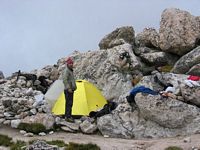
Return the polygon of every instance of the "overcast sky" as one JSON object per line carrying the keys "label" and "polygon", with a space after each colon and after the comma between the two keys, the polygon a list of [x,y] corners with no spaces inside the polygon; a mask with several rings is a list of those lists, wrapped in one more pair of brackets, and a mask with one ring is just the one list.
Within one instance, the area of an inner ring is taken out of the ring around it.
{"label": "overcast sky", "polygon": [[10,75],[20,69],[29,72],[34,69],[40,69],[47,65],[52,65],[56,63],[58,59],[65,57],[75,50],[78,50],[82,52],[90,50],[95,50],[99,49],[98,44],[103,37],[114,30],[118,27],[127,26],[133,26],[136,33],[140,32],[146,27],[153,27],[158,29],[162,11],[166,8],[173,7],[188,11],[193,15],[200,16],[200,0],[0,0],[0,70],[2,70],[6,76]]}

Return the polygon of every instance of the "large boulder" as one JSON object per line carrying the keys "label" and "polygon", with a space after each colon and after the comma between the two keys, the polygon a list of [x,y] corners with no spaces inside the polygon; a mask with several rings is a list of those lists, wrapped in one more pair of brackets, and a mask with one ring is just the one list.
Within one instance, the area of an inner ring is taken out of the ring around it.
{"label": "large boulder", "polygon": [[200,36],[200,24],[198,20],[195,16],[192,16],[189,12],[180,10],[175,8],[171,8],[169,9],[165,9],[162,14],[161,19],[159,32],[160,40],[159,44],[161,49],[164,51],[173,53],[181,56],[185,54],[195,47],[196,44]]}
{"label": "large boulder", "polygon": [[46,128],[47,129],[52,129],[55,122],[55,118],[50,114],[38,113],[37,114],[32,116],[28,116],[20,121],[23,123],[27,123],[29,124],[34,123],[38,123],[43,124]]}
{"label": "large boulder", "polygon": [[[132,131],[137,124],[138,122],[134,120],[133,122],[127,123],[125,122],[131,120],[131,117],[136,116],[137,118],[137,113],[134,115],[130,115],[133,113],[130,113],[131,109],[131,107],[127,105],[120,104],[116,110],[111,114],[106,115],[101,117],[97,120],[97,124],[98,128],[103,135],[108,135],[109,137],[122,138],[130,138],[134,137]],[[123,113],[128,112],[125,114]]]}
{"label": "large boulder", "polygon": [[183,84],[180,86],[181,90],[181,94],[183,97],[185,102],[190,104],[193,105],[200,107],[200,87],[191,88],[186,85]]}
{"label": "large boulder", "polygon": [[140,53],[139,55],[143,62],[147,63],[149,66],[149,64],[157,66],[158,65],[163,64],[168,65],[166,64],[170,65],[174,65],[178,59],[178,58],[180,58],[175,55],[168,53],[156,50],[151,49],[147,47],[140,47],[139,49],[138,47],[138,52],[136,53]]}
{"label": "large boulder", "polygon": [[[132,46],[129,44],[125,44],[123,45],[117,46],[114,48],[109,49],[105,50],[91,51],[84,53],[75,53],[71,56],[74,57],[75,62],[74,66],[74,73],[77,79],[85,79],[90,81],[98,87],[101,91],[107,100],[115,99],[127,92],[131,87],[131,84],[130,71],[140,67],[140,63],[137,58],[134,54],[132,50]],[[131,64],[127,63],[123,63],[125,62],[123,60],[119,58],[120,54],[124,52],[128,52],[130,56]]]}
{"label": "large boulder", "polygon": [[200,46],[196,48],[190,52],[183,56],[177,61],[172,70],[173,73],[177,73],[184,74],[188,72],[192,67],[200,63]]}
{"label": "large boulder", "polygon": [[199,114],[200,109],[194,106],[189,105],[175,99],[171,98],[164,99],[158,95],[159,96],[154,96],[150,95],[144,96],[141,94],[137,94],[135,98],[135,100],[139,108],[141,116],[144,118],[152,121],[155,122],[161,126],[167,128],[173,128],[171,129],[178,128],[182,128],[186,126],[190,123],[191,123],[191,120],[196,119],[196,118]]}
{"label": "large boulder", "polygon": [[[107,135],[111,137],[130,138],[149,138],[168,137],[172,137],[180,135],[185,135],[199,133],[200,131],[199,122],[200,124],[200,109],[194,102],[191,106],[191,101],[185,96],[182,97],[183,91],[180,92],[180,87],[184,82],[187,77],[186,75],[168,73],[163,74],[163,79],[174,85],[176,92],[179,96],[176,96],[172,98],[164,98],[160,95],[155,96],[151,95],[138,93],[135,98],[137,106],[128,104],[125,97],[128,93],[125,94],[119,97],[120,104],[118,106],[111,114],[100,117],[97,121],[98,128],[103,135]],[[152,89],[156,87],[157,82],[151,81],[153,80],[152,76],[144,76],[138,85],[143,85]],[[196,100],[198,99],[199,89],[190,89],[193,91],[189,91],[191,100],[196,95]]]}
{"label": "large boulder", "polygon": [[159,35],[155,29],[153,28],[145,28],[142,33],[137,34],[136,39],[135,37],[135,42],[137,46],[142,47],[148,47],[153,48],[151,47],[155,48],[159,48]]}
{"label": "large boulder", "polygon": [[128,26],[126,27],[124,27],[118,28],[109,34],[104,37],[100,42],[99,45],[100,49],[107,49],[120,45],[127,43],[132,44],[130,45],[134,45],[135,32],[133,28],[134,27]]}
{"label": "large boulder", "polygon": [[197,64],[192,67],[191,66],[191,70],[190,68],[189,71],[185,74],[193,75],[200,76],[200,63],[198,64]]}

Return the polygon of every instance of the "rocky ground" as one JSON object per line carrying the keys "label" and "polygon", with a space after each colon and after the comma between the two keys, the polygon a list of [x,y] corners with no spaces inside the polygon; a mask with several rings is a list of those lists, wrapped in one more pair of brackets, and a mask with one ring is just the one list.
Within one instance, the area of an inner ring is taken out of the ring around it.
{"label": "rocky ground", "polygon": [[[167,147],[172,146],[177,146],[181,147],[185,150],[196,150],[200,149],[200,134],[193,135],[185,137],[168,138],[160,139],[146,139],[136,140],[132,139],[130,140],[126,139],[114,138],[107,138],[100,135],[88,135],[79,133],[75,133],[57,132],[51,135],[42,136],[26,137],[25,137],[19,133],[19,130],[13,129],[9,127],[4,126],[0,126],[0,134],[9,135],[7,136],[13,137],[14,140],[20,140],[27,141],[39,139],[43,139],[48,141],[55,140],[62,140],[66,142],[66,143],[70,142],[81,143],[94,143],[98,145],[102,150],[163,150]],[[6,148],[0,147],[0,150],[6,150]]]}

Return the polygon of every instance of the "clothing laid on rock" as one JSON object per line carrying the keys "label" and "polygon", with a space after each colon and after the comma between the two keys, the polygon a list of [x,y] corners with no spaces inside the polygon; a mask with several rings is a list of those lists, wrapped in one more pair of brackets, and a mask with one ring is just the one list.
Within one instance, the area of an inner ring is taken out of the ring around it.
{"label": "clothing laid on rock", "polygon": [[151,89],[144,86],[137,86],[139,87],[135,87],[130,91],[130,95],[126,97],[128,102],[129,103],[133,103],[131,102],[135,103],[135,97],[137,93],[144,93],[154,95],[158,95],[158,92],[155,91]]}
{"label": "clothing laid on rock", "polygon": [[170,86],[166,88],[165,91],[165,92],[169,92],[174,93],[175,92],[175,88],[172,86]]}
{"label": "clothing laid on rock", "polygon": [[200,80],[200,76],[195,76],[191,75],[186,79],[194,81],[199,81]]}
{"label": "clothing laid on rock", "polygon": [[164,91],[160,91],[159,94],[162,96],[167,98],[168,97],[176,98],[176,95],[174,94],[176,89],[172,86],[174,85],[169,85]]}
{"label": "clothing laid on rock", "polygon": [[108,103],[104,105],[104,106],[101,110],[94,112],[96,111],[91,111],[89,115],[90,117],[94,117],[95,118],[103,116],[107,114],[111,113],[111,111],[115,109],[117,107],[117,103],[113,102],[108,102]]}
{"label": "clothing laid on rock", "polygon": [[200,87],[200,83],[198,81],[200,80],[200,76],[195,76],[191,75],[187,78],[188,79],[184,81],[185,84],[190,87]]}

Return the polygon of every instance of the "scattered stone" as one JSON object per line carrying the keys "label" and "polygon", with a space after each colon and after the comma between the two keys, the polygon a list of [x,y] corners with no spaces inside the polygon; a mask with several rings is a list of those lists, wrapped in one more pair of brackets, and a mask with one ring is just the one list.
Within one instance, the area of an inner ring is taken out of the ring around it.
{"label": "scattered stone", "polygon": [[54,133],[54,131],[50,131],[49,133],[50,135]]}
{"label": "scattered stone", "polygon": [[104,138],[109,138],[109,135],[103,135]]}
{"label": "scattered stone", "polygon": [[11,120],[11,127],[13,128],[17,128],[18,126],[21,122],[21,120],[19,119],[15,120]]}
{"label": "scattered stone", "polygon": [[183,142],[187,143],[191,143],[191,137],[188,137],[184,139]]}
{"label": "scattered stone", "polygon": [[24,136],[27,137],[33,137],[35,135],[32,133],[25,133]]}
{"label": "scattered stone", "polygon": [[59,150],[58,146],[52,145],[50,145],[43,141],[38,141],[40,140],[36,141],[31,145],[30,144],[27,148],[26,146],[26,149],[31,150]]}
{"label": "scattered stone", "polygon": [[45,136],[47,134],[43,132],[41,132],[37,135],[41,136]]}
{"label": "scattered stone", "polygon": [[20,130],[20,133],[24,135],[24,134],[28,133],[24,130]]}
{"label": "scattered stone", "polygon": [[88,133],[89,134],[94,133],[97,129],[97,125],[93,123],[92,124],[89,120],[85,120],[84,122],[80,124],[80,127],[83,133]]}

